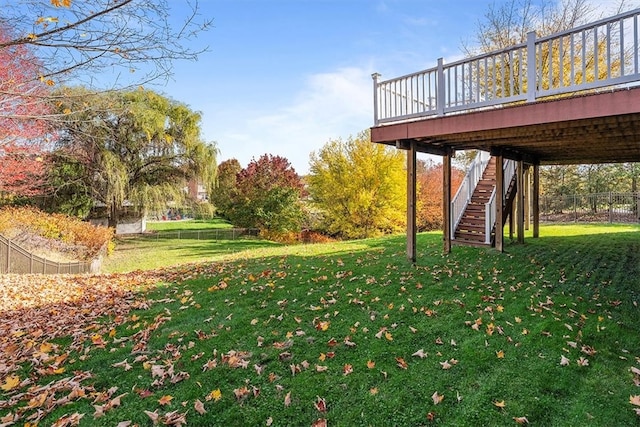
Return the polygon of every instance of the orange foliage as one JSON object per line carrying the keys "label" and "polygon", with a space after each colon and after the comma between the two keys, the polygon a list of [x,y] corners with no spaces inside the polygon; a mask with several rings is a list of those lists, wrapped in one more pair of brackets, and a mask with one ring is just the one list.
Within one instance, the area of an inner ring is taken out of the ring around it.
{"label": "orange foliage", "polygon": [[[441,163],[427,162],[420,161],[417,170],[417,226],[419,231],[437,230],[442,229],[443,223],[443,167]],[[452,196],[456,193],[464,177],[464,172],[456,168],[452,168]]]}
{"label": "orange foliage", "polygon": [[97,227],[87,222],[82,221],[76,218],[60,214],[48,214],[31,207],[6,207],[0,210],[0,233],[6,233],[18,231],[27,232],[50,239],[82,246],[87,248],[83,258],[90,259],[94,257],[113,239],[114,229],[103,227]]}

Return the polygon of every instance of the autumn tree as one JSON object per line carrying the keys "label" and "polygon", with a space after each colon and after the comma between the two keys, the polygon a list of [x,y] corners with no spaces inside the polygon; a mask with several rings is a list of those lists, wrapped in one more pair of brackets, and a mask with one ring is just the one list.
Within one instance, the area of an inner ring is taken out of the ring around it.
{"label": "autumn tree", "polygon": [[217,175],[217,179],[213,189],[212,189],[210,198],[216,209],[217,214],[229,220],[229,214],[233,205],[233,201],[237,193],[237,175],[241,172],[242,167],[236,158],[222,161],[218,166]]}
{"label": "autumn tree", "polygon": [[[416,222],[419,231],[437,230],[441,230],[443,226],[443,195],[442,191],[443,185],[443,164],[430,161],[419,160],[417,164],[417,171],[416,175],[417,183],[417,197]],[[457,168],[452,168],[451,175],[451,179],[452,193],[455,194],[464,178],[465,172]]]}
{"label": "autumn tree", "polygon": [[[303,186],[300,178],[286,158],[269,154],[265,154],[253,160],[236,175],[236,190],[232,190],[228,208],[225,213],[236,226],[258,228],[269,235],[277,237],[290,233],[296,233],[300,231],[304,216],[300,199],[303,193]],[[230,162],[226,172],[229,176],[235,167],[235,162]]]}
{"label": "autumn tree", "polygon": [[[46,122],[38,118],[51,112],[48,104],[42,99],[49,94],[49,88],[38,81],[33,81],[32,76],[40,72],[40,62],[27,46],[16,45],[0,49],[0,194],[6,196],[30,196],[42,193],[45,189],[44,185],[46,168],[44,147],[46,147],[50,130]],[[0,26],[0,44],[12,38],[11,31],[5,26]]]}
{"label": "autumn tree", "polygon": [[56,102],[57,109],[67,112],[58,130],[60,138],[57,144],[56,158],[60,161],[56,168],[64,178],[64,173],[77,174],[76,179],[68,179],[68,185],[73,185],[76,191],[65,191],[66,182],[58,182],[54,203],[59,203],[63,195],[76,194],[79,188],[92,200],[107,207],[111,224],[115,226],[128,203],[139,215],[151,210],[165,209],[169,201],[180,203],[184,200],[186,183],[193,178],[197,179],[210,189],[215,179],[217,150],[214,145],[205,143],[200,136],[200,114],[191,110],[185,105],[148,90],[94,94],[82,88],[63,90],[71,96]]}
{"label": "autumn tree", "polygon": [[310,159],[309,191],[312,203],[323,212],[324,230],[331,234],[349,238],[361,238],[400,231],[405,224],[406,182],[405,171],[405,154],[395,148],[371,143],[369,130],[360,133],[355,137],[350,137],[345,141],[341,139],[328,141],[317,153],[312,153]]}

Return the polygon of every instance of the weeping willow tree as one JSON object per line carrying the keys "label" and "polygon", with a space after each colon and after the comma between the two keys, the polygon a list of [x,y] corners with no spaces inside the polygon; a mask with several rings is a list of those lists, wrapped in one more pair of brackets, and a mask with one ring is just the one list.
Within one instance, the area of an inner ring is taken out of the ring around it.
{"label": "weeping willow tree", "polygon": [[[215,145],[204,142],[200,132],[201,115],[185,105],[148,90],[94,94],[82,88],[67,88],[61,92],[55,106],[63,115],[57,123],[59,137],[57,150],[65,154],[56,158],[71,159],[82,166],[73,181],[76,185],[81,182],[87,196],[96,204],[106,207],[109,213],[110,225],[115,226],[125,212],[142,215],[149,211],[165,209],[170,202],[179,205],[184,203],[186,195],[185,188],[190,180],[197,180],[209,190],[215,181],[217,166]],[[68,183],[58,182],[53,198],[66,194],[62,187]],[[55,169],[64,165],[54,165]]]}

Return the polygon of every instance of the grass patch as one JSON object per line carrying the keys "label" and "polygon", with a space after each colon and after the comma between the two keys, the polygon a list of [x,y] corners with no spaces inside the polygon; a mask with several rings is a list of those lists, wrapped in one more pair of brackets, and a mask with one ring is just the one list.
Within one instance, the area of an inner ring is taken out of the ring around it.
{"label": "grass patch", "polygon": [[[402,425],[515,425],[515,418],[525,417],[531,425],[560,426],[588,425],[593,426],[632,425],[639,423],[628,396],[639,394],[630,367],[640,368],[640,288],[640,226],[542,226],[540,239],[527,239],[525,245],[506,245],[506,252],[456,246],[451,255],[442,255],[441,233],[418,235],[418,263],[414,266],[406,261],[404,236],[323,245],[265,246],[239,253],[224,262],[183,266],[186,282],[161,285],[146,294],[144,306],[119,319],[107,319],[83,338],[60,342],[58,352],[70,352],[64,366],[67,372],[90,372],[92,377],[80,380],[88,395],[56,408],[39,423],[49,426],[66,414],[85,414],[79,425],[113,425],[128,420],[139,425],[151,425],[152,416],[163,422],[180,415],[191,425],[310,425],[319,418],[337,426]],[[39,384],[47,384],[63,375],[39,376],[30,361],[22,364],[21,379],[27,374]],[[11,406],[0,405],[0,418],[28,405],[24,399]],[[25,385],[0,394],[4,403],[27,389]],[[103,405],[104,416],[94,418],[97,405]],[[107,397],[96,404],[97,393]],[[69,389],[54,398],[67,396]]]}
{"label": "grass patch", "polygon": [[232,224],[221,218],[217,218],[210,220],[200,220],[158,221],[147,221],[147,231],[168,231],[191,230],[207,230],[216,229],[233,228]]}
{"label": "grass patch", "polygon": [[196,262],[207,262],[220,261],[230,257],[237,256],[248,251],[281,246],[280,244],[263,240],[253,239],[223,240],[163,239],[157,239],[153,237],[147,237],[121,238],[116,240],[116,250],[103,261],[102,271],[109,273],[122,272],[128,272],[138,270],[149,270]]}

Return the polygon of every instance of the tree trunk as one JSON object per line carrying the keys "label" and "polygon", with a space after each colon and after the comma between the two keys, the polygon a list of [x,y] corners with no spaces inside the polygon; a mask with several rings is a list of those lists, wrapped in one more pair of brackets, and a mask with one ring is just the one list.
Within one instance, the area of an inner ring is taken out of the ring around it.
{"label": "tree trunk", "polygon": [[115,199],[114,199],[111,206],[110,211],[109,219],[108,222],[108,226],[114,228],[116,228],[119,219],[118,217],[118,213],[117,204],[115,203]]}

